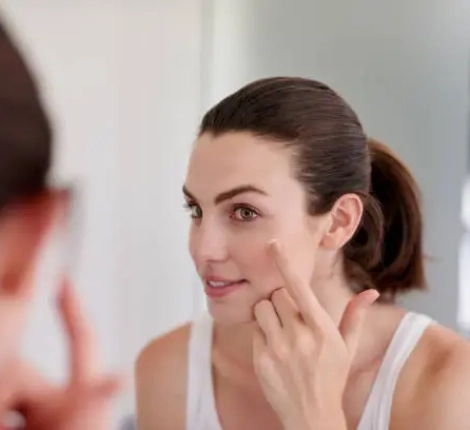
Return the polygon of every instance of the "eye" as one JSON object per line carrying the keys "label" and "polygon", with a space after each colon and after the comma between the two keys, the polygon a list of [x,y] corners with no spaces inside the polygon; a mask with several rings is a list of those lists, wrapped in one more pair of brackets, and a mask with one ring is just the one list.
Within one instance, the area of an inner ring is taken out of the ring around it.
{"label": "eye", "polygon": [[252,221],[258,217],[258,212],[253,209],[249,207],[244,206],[240,206],[235,208],[233,212],[233,216],[232,216],[235,220],[244,222],[248,221]]}
{"label": "eye", "polygon": [[190,217],[193,219],[198,219],[202,218],[202,211],[199,205],[193,202],[186,202],[184,205],[185,209],[190,212]]}

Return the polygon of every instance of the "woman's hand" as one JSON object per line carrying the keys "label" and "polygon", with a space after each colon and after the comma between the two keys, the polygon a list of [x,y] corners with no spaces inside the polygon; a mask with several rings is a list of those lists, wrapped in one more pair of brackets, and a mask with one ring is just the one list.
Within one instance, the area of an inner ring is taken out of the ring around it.
{"label": "woman's hand", "polygon": [[69,284],[64,284],[59,295],[58,303],[60,312],[69,341],[70,349],[70,378],[67,384],[59,387],[51,385],[38,374],[23,363],[19,362],[11,376],[10,382],[3,385],[3,393],[0,397],[4,402],[0,407],[0,417],[7,411],[17,411],[22,415],[25,422],[23,429],[28,430],[106,430],[111,429],[110,412],[111,401],[119,390],[121,385],[119,379],[114,376],[105,376],[100,373],[97,368],[93,331],[85,319],[79,305],[78,299]]}
{"label": "woman's hand", "polygon": [[278,243],[274,242],[271,247],[275,261],[285,281],[285,287],[274,292],[270,300],[263,300],[255,306],[255,315],[259,328],[255,333],[253,350],[255,369],[266,398],[277,413],[286,429],[293,430],[327,429],[338,430],[346,429],[344,414],[342,408],[342,399],[353,356],[354,356],[366,310],[378,297],[376,290],[369,290],[355,296],[348,305],[338,328],[316,298],[308,282],[299,279],[292,270]]}

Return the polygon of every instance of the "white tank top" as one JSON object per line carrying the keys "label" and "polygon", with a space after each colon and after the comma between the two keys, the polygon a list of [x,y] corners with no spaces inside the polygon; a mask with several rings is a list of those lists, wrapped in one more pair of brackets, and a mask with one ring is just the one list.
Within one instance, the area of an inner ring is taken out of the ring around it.
{"label": "white tank top", "polygon": [[[406,361],[417,344],[426,328],[432,323],[432,319],[424,315],[409,312],[403,318],[397,328],[385,355],[370,393],[359,424],[356,430],[389,430],[389,423],[393,396],[398,376]],[[213,389],[211,351],[212,347],[212,320],[208,313],[203,313],[192,325],[189,348],[186,423],[186,430],[222,430],[216,409]]]}

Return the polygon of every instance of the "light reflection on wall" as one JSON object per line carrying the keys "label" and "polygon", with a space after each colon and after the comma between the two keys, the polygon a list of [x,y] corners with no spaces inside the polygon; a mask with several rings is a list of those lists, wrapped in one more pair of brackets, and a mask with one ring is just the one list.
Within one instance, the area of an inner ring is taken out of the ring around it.
{"label": "light reflection on wall", "polygon": [[460,252],[459,271],[459,286],[460,290],[458,322],[462,330],[470,335],[470,174],[464,186],[462,205],[462,221],[464,229],[464,233],[462,239]]}

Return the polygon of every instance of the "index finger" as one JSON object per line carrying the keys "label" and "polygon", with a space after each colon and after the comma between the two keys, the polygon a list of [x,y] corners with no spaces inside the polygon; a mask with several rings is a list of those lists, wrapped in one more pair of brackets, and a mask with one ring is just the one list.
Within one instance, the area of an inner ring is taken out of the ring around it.
{"label": "index finger", "polygon": [[93,331],[85,317],[80,305],[78,297],[68,281],[65,280],[59,293],[58,301],[59,309],[69,343],[71,383],[80,383],[94,376],[96,363],[96,357]]}
{"label": "index finger", "polygon": [[301,279],[294,271],[286,255],[278,241],[276,240],[270,242],[269,248],[275,263],[286,284],[285,287],[291,296],[298,308],[303,318],[308,325],[313,328],[317,327],[323,323],[328,315],[320,303],[312,290],[308,280]]}

